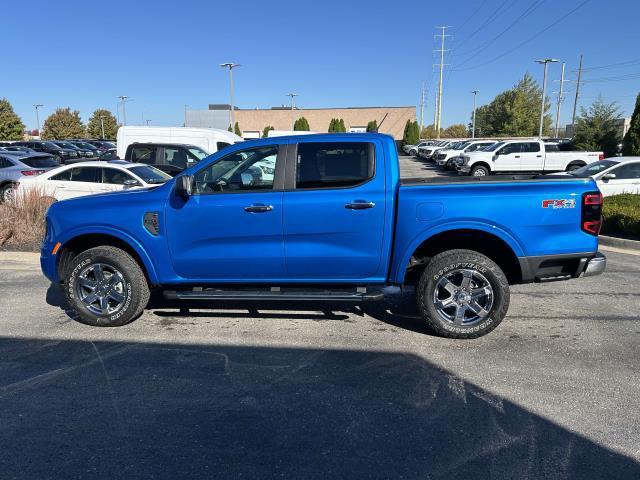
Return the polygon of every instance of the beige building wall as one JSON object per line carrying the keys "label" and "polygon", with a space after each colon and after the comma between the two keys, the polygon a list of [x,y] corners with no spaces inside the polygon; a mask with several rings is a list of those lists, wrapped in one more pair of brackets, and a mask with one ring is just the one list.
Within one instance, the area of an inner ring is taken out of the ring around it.
{"label": "beige building wall", "polygon": [[267,126],[272,126],[277,130],[292,130],[292,121],[303,116],[307,119],[311,130],[317,132],[327,132],[331,118],[342,118],[347,129],[366,126],[368,122],[376,120],[379,126],[386,114],[386,118],[380,127],[379,132],[389,134],[397,140],[402,139],[407,120],[416,121],[416,110],[414,105],[405,107],[372,107],[350,108],[312,109],[294,109],[293,116],[291,110],[273,109],[239,110],[235,111],[235,118],[243,132],[261,132]]}

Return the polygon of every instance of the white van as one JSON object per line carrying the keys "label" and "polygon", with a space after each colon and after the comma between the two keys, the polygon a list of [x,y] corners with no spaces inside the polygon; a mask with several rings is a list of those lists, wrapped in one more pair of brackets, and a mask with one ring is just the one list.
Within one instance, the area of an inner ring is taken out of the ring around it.
{"label": "white van", "polygon": [[117,136],[117,154],[119,158],[125,158],[126,151],[128,146],[133,143],[168,143],[194,145],[199,147],[211,154],[231,144],[243,141],[242,137],[226,130],[210,128],[169,127],[149,126],[123,126],[118,129]]}

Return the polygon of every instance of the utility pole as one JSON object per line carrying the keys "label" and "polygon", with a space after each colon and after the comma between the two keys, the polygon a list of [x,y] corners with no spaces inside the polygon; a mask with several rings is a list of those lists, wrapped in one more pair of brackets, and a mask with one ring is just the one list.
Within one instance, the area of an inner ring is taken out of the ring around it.
{"label": "utility pole", "polygon": [[477,95],[479,92],[478,90],[474,90],[471,92],[473,95],[473,104],[472,125],[472,139],[475,139],[476,116],[476,99]]}
{"label": "utility pole", "polygon": [[437,92],[434,92],[434,119],[433,123],[434,131],[436,128],[437,119],[438,103],[438,97]]}
{"label": "utility pole", "polygon": [[187,119],[187,109],[188,105],[185,104],[184,107],[184,125],[182,126],[186,127]]}
{"label": "utility pole", "polygon": [[285,94],[291,98],[290,106],[291,104],[291,117],[292,131],[294,128],[295,121],[294,116],[295,101],[294,98],[299,95],[295,93],[287,93],[289,94]]}
{"label": "utility pole", "polygon": [[220,67],[229,69],[230,93],[230,112],[229,119],[232,131],[234,129],[235,123],[234,100],[233,72],[233,68],[241,66],[240,64],[235,64],[231,62],[220,64]]}
{"label": "utility pole", "polygon": [[421,133],[424,128],[424,114],[425,98],[426,92],[425,83],[423,80],[421,93],[420,112],[420,131]]}
{"label": "utility pole", "polygon": [[439,77],[438,91],[437,112],[437,123],[436,121],[437,138],[440,138],[441,121],[442,113],[442,101],[443,79],[444,64],[445,44],[445,38],[451,36],[445,34],[445,30],[451,27],[445,26],[435,27],[442,30],[442,34],[436,34],[435,37],[441,37],[441,48],[435,51],[440,53],[440,62],[438,65],[440,70]]}
{"label": "utility pole", "polygon": [[123,125],[126,126],[126,117],[125,104],[129,97],[124,95],[121,95],[116,98],[120,99],[122,105]]}
{"label": "utility pole", "polygon": [[45,105],[41,104],[34,104],[33,106],[35,107],[36,115],[37,126],[38,136],[40,136],[40,129],[39,112],[39,108],[43,107]]}
{"label": "utility pole", "polygon": [[546,91],[547,72],[547,68],[549,63],[555,63],[560,60],[554,59],[548,59],[536,60],[536,63],[543,64],[544,68],[543,83],[542,95],[541,104],[540,121],[539,126],[539,133],[538,138],[542,140],[545,109]]}
{"label": "utility pole", "polygon": [[102,137],[100,138],[104,139],[105,138],[104,123],[104,116],[100,116],[101,127]]}
{"label": "utility pole", "polygon": [[576,85],[575,97],[574,101],[572,117],[572,131],[575,132],[575,125],[577,106],[579,98],[579,92],[581,84],[581,78],[583,66],[583,56],[581,53],[580,57],[578,73]]}
{"label": "utility pole", "polygon": [[557,105],[555,127],[555,138],[559,138],[559,128],[561,105],[563,101],[563,96],[564,90],[563,90],[565,79],[564,81],[565,73],[565,64],[563,61],[561,71],[561,76],[559,89],[557,101]]}

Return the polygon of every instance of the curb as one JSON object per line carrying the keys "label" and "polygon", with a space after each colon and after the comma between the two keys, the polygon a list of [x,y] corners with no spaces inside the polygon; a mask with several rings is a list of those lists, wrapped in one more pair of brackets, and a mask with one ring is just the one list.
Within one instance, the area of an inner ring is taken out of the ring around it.
{"label": "curb", "polygon": [[640,251],[640,241],[607,236],[599,235],[598,239],[599,239],[600,244],[607,246],[618,248]]}

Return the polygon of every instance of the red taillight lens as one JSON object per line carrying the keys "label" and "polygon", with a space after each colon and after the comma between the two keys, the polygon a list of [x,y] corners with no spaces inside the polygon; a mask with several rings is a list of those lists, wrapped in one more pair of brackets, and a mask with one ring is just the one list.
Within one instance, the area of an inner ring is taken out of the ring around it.
{"label": "red taillight lens", "polygon": [[583,231],[592,235],[598,235],[602,225],[602,213],[603,197],[600,192],[588,192],[582,195],[582,205],[581,226]]}
{"label": "red taillight lens", "polygon": [[604,160],[605,156],[604,153],[600,153],[599,156],[599,160]]}
{"label": "red taillight lens", "polygon": [[32,176],[41,174],[45,172],[45,170],[24,170],[26,171],[21,171],[21,174],[27,176]]}

